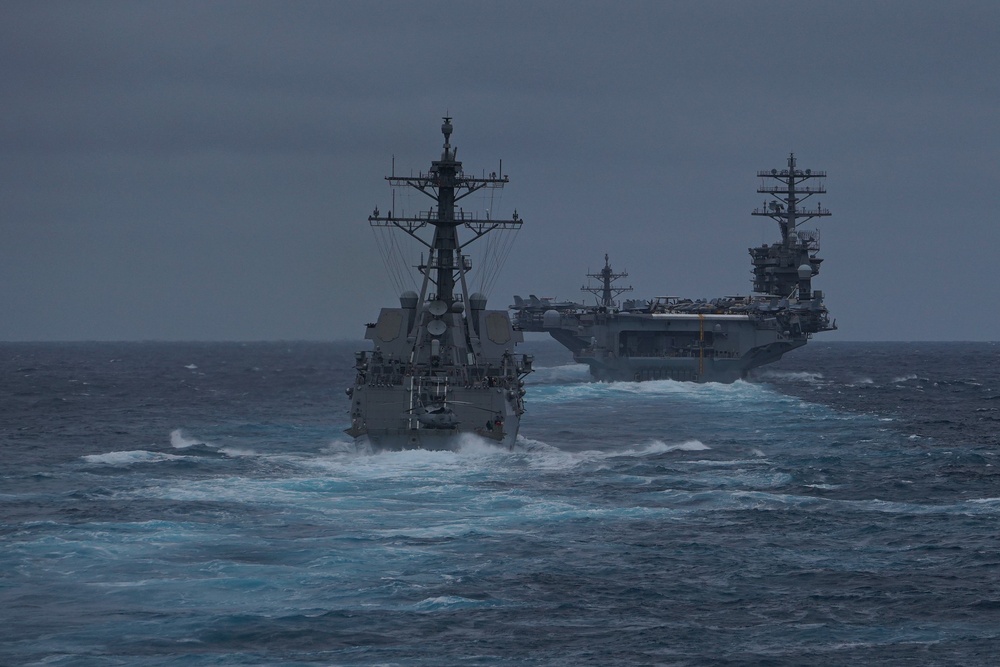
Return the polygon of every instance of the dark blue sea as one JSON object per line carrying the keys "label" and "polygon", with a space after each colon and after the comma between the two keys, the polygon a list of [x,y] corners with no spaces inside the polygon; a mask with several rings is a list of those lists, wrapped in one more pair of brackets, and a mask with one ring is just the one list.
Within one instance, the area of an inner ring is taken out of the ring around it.
{"label": "dark blue sea", "polygon": [[344,434],[355,343],[168,344],[158,343],[0,344],[0,665],[90,666],[367,665],[993,665],[1000,649],[1000,343],[812,343],[744,383],[696,385],[672,382],[595,383],[552,342],[534,341],[537,371],[530,379],[520,442],[513,452],[470,439],[457,452],[359,452]]}

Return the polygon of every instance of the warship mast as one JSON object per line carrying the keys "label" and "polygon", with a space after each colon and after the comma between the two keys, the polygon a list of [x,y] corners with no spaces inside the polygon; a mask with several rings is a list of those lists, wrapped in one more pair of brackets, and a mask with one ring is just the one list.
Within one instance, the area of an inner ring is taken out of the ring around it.
{"label": "warship mast", "polygon": [[[778,222],[781,233],[781,243],[773,246],[764,245],[749,250],[753,259],[753,287],[755,292],[781,298],[796,296],[801,302],[812,299],[810,287],[812,277],[818,274],[821,261],[815,254],[819,249],[819,231],[798,229],[801,224],[812,219],[832,215],[817,202],[814,208],[802,207],[802,202],[812,196],[826,192],[822,179],[826,177],[825,171],[797,170],[794,153],[789,154],[786,169],[760,170],[757,175],[762,181],[756,192],[773,196],[772,200],[753,210],[752,215],[769,217]],[[779,185],[767,185],[767,179],[773,179]]]}
{"label": "warship mast", "polygon": [[[465,247],[495,229],[516,230],[523,224],[515,210],[510,220],[491,220],[488,214],[484,219],[460,210],[456,212],[456,203],[465,197],[483,188],[501,188],[510,181],[507,176],[495,172],[480,178],[465,175],[462,170],[462,163],[456,159],[457,149],[451,146],[450,139],[453,129],[451,117],[445,116],[441,129],[444,139],[443,151],[440,159],[432,162],[431,169],[416,176],[388,176],[384,178],[394,187],[410,187],[428,196],[438,206],[415,216],[381,215],[377,207],[368,220],[373,227],[397,227],[427,247],[429,251],[428,262],[417,267],[424,276],[421,302],[430,300],[432,309],[453,308],[455,303],[466,302],[468,298],[465,274],[472,268],[470,258],[460,253]],[[457,228],[460,224],[468,227],[475,235],[463,244],[459,243]],[[430,244],[418,235],[416,231],[428,225],[435,227]],[[461,286],[461,295],[455,295],[456,278]],[[434,285],[434,292],[427,292],[428,280]],[[446,310],[435,315],[443,315]]]}
{"label": "warship mast", "polygon": [[581,287],[581,291],[589,292],[600,298],[599,306],[608,309],[612,308],[616,305],[613,300],[616,296],[633,290],[632,286],[624,287],[619,287],[612,285],[615,281],[628,276],[627,270],[619,273],[614,273],[610,265],[608,254],[605,254],[605,267],[598,273],[589,273],[585,275],[590,278],[600,279],[601,283],[600,286],[593,286],[585,285]]}

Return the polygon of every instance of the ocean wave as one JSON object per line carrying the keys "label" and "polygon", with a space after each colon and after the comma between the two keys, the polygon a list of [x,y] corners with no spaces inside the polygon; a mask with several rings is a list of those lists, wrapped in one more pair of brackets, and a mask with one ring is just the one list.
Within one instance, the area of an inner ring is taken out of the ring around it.
{"label": "ocean wave", "polygon": [[215,448],[216,446],[208,442],[193,438],[187,436],[182,429],[175,429],[170,434],[170,442],[171,446],[177,449],[184,449],[200,445]]}
{"label": "ocean wave", "polygon": [[800,371],[790,371],[767,370],[756,373],[756,378],[763,381],[772,380],[800,382],[814,384],[822,383],[825,379],[823,374],[818,372]]}
{"label": "ocean wave", "polygon": [[568,364],[559,366],[535,368],[533,373],[528,376],[525,381],[527,385],[564,384],[587,382],[591,380],[589,368],[586,364]]}
{"label": "ocean wave", "polygon": [[495,606],[495,602],[483,600],[476,600],[459,596],[447,595],[427,598],[413,605],[413,609],[420,612],[441,611],[452,611],[457,609],[476,608]]}
{"label": "ocean wave", "polygon": [[80,458],[89,463],[101,465],[124,466],[139,463],[153,463],[167,461],[185,460],[189,457],[158,452],[143,450],[132,450],[130,451],[118,451],[93,455],[86,455]]}
{"label": "ocean wave", "polygon": [[230,457],[251,457],[260,455],[256,450],[231,447],[222,447],[217,451]]}
{"label": "ocean wave", "polygon": [[612,456],[626,456],[630,455],[639,456],[645,456],[666,453],[674,451],[702,451],[712,449],[699,440],[695,439],[687,440],[679,443],[669,444],[661,440],[654,439],[648,443],[635,449],[630,449],[618,452],[607,452]]}
{"label": "ocean wave", "polygon": [[341,439],[336,439],[329,442],[325,447],[321,449],[321,453],[328,455],[337,455],[372,454],[373,452],[371,445],[365,441],[357,442],[353,440]]}
{"label": "ocean wave", "polygon": [[320,457],[302,457],[298,463],[309,468],[322,468],[333,474],[371,479],[432,474],[475,473],[480,470],[501,473],[523,467],[531,470],[546,471],[568,471],[580,466],[611,459],[652,457],[671,452],[690,452],[710,450],[710,446],[697,439],[688,439],[672,442],[656,439],[635,443],[624,443],[619,447],[582,450],[565,450],[543,441],[519,435],[514,447],[510,449],[472,434],[464,434],[458,438],[457,447],[452,450],[428,450],[418,449],[373,451],[368,445],[357,446],[347,441],[334,441],[322,449]]}
{"label": "ocean wave", "polygon": [[672,396],[693,398],[699,400],[730,400],[734,398],[758,401],[763,396],[781,399],[785,397],[768,387],[740,380],[733,383],[698,383],[669,380],[653,380],[640,382],[590,382],[566,385],[537,385],[530,388],[528,398],[531,404],[540,403],[553,403],[595,399]]}

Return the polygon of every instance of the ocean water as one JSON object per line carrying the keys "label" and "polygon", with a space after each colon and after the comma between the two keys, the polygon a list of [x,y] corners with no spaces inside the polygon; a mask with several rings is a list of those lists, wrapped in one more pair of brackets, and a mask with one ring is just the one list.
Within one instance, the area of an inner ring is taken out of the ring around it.
{"label": "ocean water", "polygon": [[469,438],[457,452],[374,453],[357,449],[344,435],[353,350],[351,343],[173,344],[156,343],[0,344],[0,665],[992,665],[1000,651],[1000,345],[984,343],[812,343],[744,383],[696,385],[671,382],[595,383],[554,343],[533,341],[537,371],[530,378],[520,442],[512,452]]}

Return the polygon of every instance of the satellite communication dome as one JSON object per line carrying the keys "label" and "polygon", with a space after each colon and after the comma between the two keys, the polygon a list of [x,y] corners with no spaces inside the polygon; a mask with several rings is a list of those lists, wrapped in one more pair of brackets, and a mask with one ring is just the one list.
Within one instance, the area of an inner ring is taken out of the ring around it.
{"label": "satellite communication dome", "polygon": [[543,317],[543,327],[548,328],[554,328],[560,326],[561,316],[557,310],[551,309],[544,312]]}
{"label": "satellite communication dome", "polygon": [[480,292],[475,292],[469,298],[471,310],[481,310],[485,309],[487,301],[486,295]]}
{"label": "satellite communication dome", "polygon": [[416,307],[419,297],[417,293],[411,290],[409,290],[402,293],[399,298],[400,302],[402,308],[407,308],[411,309]]}

